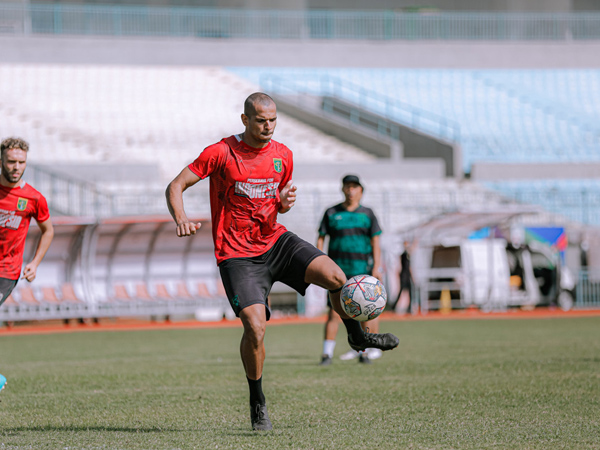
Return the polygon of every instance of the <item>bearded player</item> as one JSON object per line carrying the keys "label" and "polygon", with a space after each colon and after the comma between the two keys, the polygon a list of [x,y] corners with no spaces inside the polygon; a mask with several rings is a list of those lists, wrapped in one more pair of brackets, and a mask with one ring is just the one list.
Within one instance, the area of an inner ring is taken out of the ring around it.
{"label": "bearded player", "polygon": [[[0,305],[6,300],[18,283],[22,265],[25,242],[31,219],[35,219],[41,231],[41,235],[32,261],[26,264],[21,277],[31,282],[36,278],[37,270],[51,243],[54,233],[46,199],[36,190],[21,179],[26,168],[29,146],[26,141],[16,138],[7,138],[0,143],[1,161],[0,186]],[[0,391],[6,384],[6,378],[0,374]]]}
{"label": "bearded player", "polygon": [[207,148],[169,184],[166,193],[169,210],[176,223],[176,232],[179,237],[194,235],[201,224],[191,222],[185,214],[182,193],[202,179],[210,176],[210,194],[212,229],[216,259],[228,299],[234,311],[243,324],[240,352],[250,391],[250,412],[252,429],[265,431],[272,429],[262,388],[262,375],[265,356],[264,338],[266,326],[271,314],[267,297],[274,282],[281,281],[303,295],[311,282],[329,290],[332,302],[347,329],[349,345],[356,350],[363,350],[367,348],[392,349],[398,345],[398,338],[391,334],[373,334],[364,332],[359,323],[345,315],[339,300],[342,287],[346,280],[344,273],[328,256],[278,223],[276,215],[288,212],[295,203],[297,190],[292,181],[293,162],[292,153],[288,148],[272,139],[277,120],[276,103],[266,94],[256,92],[246,99],[241,117],[245,129],[243,133],[226,138]]}

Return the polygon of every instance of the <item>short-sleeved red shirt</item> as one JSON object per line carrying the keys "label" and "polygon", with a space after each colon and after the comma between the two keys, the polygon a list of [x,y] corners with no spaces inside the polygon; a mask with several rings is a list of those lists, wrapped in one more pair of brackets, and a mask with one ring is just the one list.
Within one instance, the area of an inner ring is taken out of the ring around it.
{"label": "short-sleeved red shirt", "polygon": [[268,251],[282,234],[287,231],[285,227],[277,222],[278,210],[281,206],[279,193],[291,178],[293,170],[293,153],[284,145],[272,140],[266,147],[259,149],[248,146],[236,134],[206,148],[193,163],[188,166],[191,171],[202,179],[210,176],[210,196],[213,240],[218,264],[227,259],[238,257],[249,257],[261,255]]}
{"label": "short-sleeved red shirt", "polygon": [[14,280],[18,279],[20,275],[26,238],[32,216],[39,222],[45,222],[50,216],[46,199],[37,190],[25,183],[22,187],[10,188],[0,185],[0,277]]}

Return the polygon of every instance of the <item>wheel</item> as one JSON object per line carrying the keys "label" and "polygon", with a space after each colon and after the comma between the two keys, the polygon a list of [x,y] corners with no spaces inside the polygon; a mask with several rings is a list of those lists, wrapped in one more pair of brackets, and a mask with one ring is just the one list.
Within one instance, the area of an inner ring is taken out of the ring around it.
{"label": "wheel", "polygon": [[564,311],[568,311],[572,309],[574,304],[574,299],[572,294],[568,291],[561,291],[558,297],[558,306]]}

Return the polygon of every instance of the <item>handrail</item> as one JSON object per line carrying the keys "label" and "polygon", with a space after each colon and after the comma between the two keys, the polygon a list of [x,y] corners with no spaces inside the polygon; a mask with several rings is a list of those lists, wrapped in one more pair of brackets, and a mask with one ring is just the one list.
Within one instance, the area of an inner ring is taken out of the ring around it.
{"label": "handrail", "polygon": [[[398,139],[392,132],[393,126],[398,123],[454,143],[460,141],[460,127],[458,123],[443,116],[388,97],[337,77],[326,75],[304,76],[292,79],[293,75],[283,76],[271,74],[262,74],[259,83],[262,89],[268,92],[290,96],[300,105],[307,101],[304,95],[321,96],[330,96],[350,103],[352,119],[357,122],[369,111],[368,118],[372,118],[372,114],[385,117],[390,123],[381,124],[378,128],[379,132]],[[326,111],[331,112],[331,104],[326,101],[323,106]]]}
{"label": "handrail", "polygon": [[27,34],[57,34],[127,36],[154,36],[253,39],[355,39],[378,40],[498,40],[502,41],[539,40],[563,41],[600,39],[600,12],[537,13],[519,12],[425,12],[376,11],[268,10],[109,5],[47,4],[19,3],[0,3],[0,33]]}
{"label": "handrail", "polygon": [[47,198],[50,209],[61,215],[101,217],[115,215],[115,195],[98,191],[95,184],[75,178],[66,174],[56,172],[48,168],[28,163],[27,178],[33,180],[32,184]]}
{"label": "handrail", "polygon": [[[528,188],[503,189],[491,183],[490,190],[481,190],[473,192],[450,192],[441,200],[438,192],[418,192],[399,189],[383,192],[370,191],[369,198],[371,206],[381,211],[383,226],[390,228],[394,222],[394,211],[403,210],[425,217],[455,210],[463,203],[509,203],[515,201],[521,203],[542,205],[546,211],[552,212],[568,219],[591,225],[600,223],[599,205],[600,201],[600,192],[594,189],[583,189],[572,192],[551,191]],[[133,191],[127,189],[119,193],[104,192],[95,185],[29,162],[25,178],[46,197],[53,212],[60,215],[83,216],[99,218],[141,214],[167,214],[163,185],[147,186],[143,189]],[[323,208],[336,200],[335,195],[330,198],[324,198],[320,189],[303,190],[302,200],[295,208],[300,208],[311,228],[320,220]],[[207,192],[186,192],[188,213],[209,215]]]}
{"label": "handrail", "polygon": [[581,267],[579,271],[576,289],[576,295],[575,308],[584,308],[597,307],[600,303],[600,270],[596,267]]}
{"label": "handrail", "polygon": [[[108,192],[100,188],[95,184],[30,162],[27,169],[25,179],[44,195],[52,212],[60,215],[93,217],[98,218],[148,214],[164,214],[168,212],[164,196],[164,185],[139,185],[133,190],[130,185],[118,193]],[[203,194],[190,195],[186,194],[190,199],[188,205],[189,212],[207,214],[208,199],[204,199]],[[203,201],[202,205],[198,205],[200,197]]]}
{"label": "handrail", "polygon": [[591,225],[600,225],[600,191],[596,188],[589,188],[583,187],[565,190],[565,188],[555,187],[550,187],[541,189],[535,186],[524,187],[510,186],[504,186],[498,183],[487,183],[489,187],[505,197],[520,203],[541,205],[545,210],[584,224]]}

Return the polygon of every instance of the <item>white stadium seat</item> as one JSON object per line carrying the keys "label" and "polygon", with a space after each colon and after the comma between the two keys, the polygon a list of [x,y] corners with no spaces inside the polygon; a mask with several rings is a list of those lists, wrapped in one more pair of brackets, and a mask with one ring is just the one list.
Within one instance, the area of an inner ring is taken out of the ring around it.
{"label": "white stadium seat", "polygon": [[[259,89],[257,85],[220,68],[59,65],[24,65],[2,64],[0,68],[0,136],[21,136],[31,142],[31,161],[41,163],[69,162],[74,163],[99,162],[148,162],[159,163],[163,180],[171,179],[206,146],[234,133],[244,131],[240,118],[245,97]],[[291,148],[297,161],[335,161],[342,156],[348,161],[367,161],[374,158],[357,148],[305,125],[281,113],[276,138]]]}

